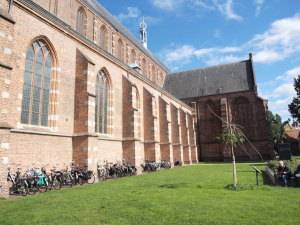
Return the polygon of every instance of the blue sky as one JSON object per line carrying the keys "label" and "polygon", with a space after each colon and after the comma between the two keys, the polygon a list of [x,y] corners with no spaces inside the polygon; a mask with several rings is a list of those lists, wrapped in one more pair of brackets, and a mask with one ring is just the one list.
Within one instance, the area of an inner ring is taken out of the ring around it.
{"label": "blue sky", "polygon": [[300,73],[300,1],[296,0],[100,0],[100,3],[122,22],[134,35],[138,38],[138,25],[143,15],[149,27],[148,44],[150,50],[158,57],[173,71],[177,71],[228,63],[247,59],[249,51],[253,53],[258,86],[260,96],[269,100],[269,108],[280,115],[285,119],[289,117],[287,107],[294,95],[293,85],[293,78]]}

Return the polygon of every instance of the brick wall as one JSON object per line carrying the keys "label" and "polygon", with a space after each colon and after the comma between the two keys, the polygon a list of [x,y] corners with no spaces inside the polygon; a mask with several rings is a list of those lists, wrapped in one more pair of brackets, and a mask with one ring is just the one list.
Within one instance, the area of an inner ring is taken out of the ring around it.
{"label": "brick wall", "polygon": [[[180,107],[184,113],[192,114],[192,110],[180,101],[171,97],[156,86],[150,83],[117,60],[107,56],[101,51],[71,33],[63,28],[50,22],[46,18],[32,15],[32,12],[23,9],[20,2],[14,1],[18,7],[14,7],[13,18],[16,24],[0,19],[0,37],[1,49],[0,54],[1,60],[11,66],[12,70],[0,66],[0,94],[0,108],[1,112],[0,121],[0,185],[7,190],[6,175],[6,170],[8,166],[12,167],[13,173],[18,166],[25,170],[29,168],[45,166],[51,169],[54,165],[58,169],[64,168],[73,161],[82,166],[87,165],[91,169],[96,169],[97,162],[107,160],[111,162],[120,161],[124,158],[139,168],[144,159],[160,160],[160,158],[172,161],[173,157],[178,160],[182,161],[182,147],[179,142],[179,131],[177,111]],[[52,51],[55,64],[52,69],[55,79],[53,91],[55,93],[54,110],[51,116],[53,123],[48,127],[38,127],[20,123],[22,102],[24,68],[27,49],[38,38],[44,40]],[[109,134],[101,135],[95,132],[95,85],[97,72],[103,69],[106,70],[111,83],[110,104],[108,111],[110,116],[109,129]],[[132,111],[132,97],[130,93],[132,86],[136,87],[140,97],[140,137],[133,136],[134,118]],[[158,98],[163,98],[165,106],[172,105],[172,111],[160,109]],[[12,54],[7,54],[8,50],[4,51],[3,46],[11,48]],[[73,18],[75,14],[66,9],[66,15],[70,14]],[[76,3],[69,2],[74,8]],[[156,104],[152,103],[155,98]],[[175,150],[173,156],[173,146]],[[167,132],[163,132],[166,128]]]}
{"label": "brick wall", "polygon": [[[244,133],[248,137],[252,144],[248,144],[246,143],[236,148],[237,160],[259,160],[260,158],[256,151],[257,149],[263,156],[264,160],[270,159],[274,157],[273,146],[271,141],[266,119],[266,111],[263,100],[257,96],[255,92],[248,91],[250,92],[240,92],[236,93],[202,97],[183,100],[187,103],[192,104],[192,102],[197,102],[198,121],[199,127],[197,132],[197,136],[199,143],[199,147],[200,159],[204,161],[226,161],[231,159],[231,152],[216,138],[221,136],[222,128],[222,122],[218,119],[209,111],[209,107],[220,117],[226,118],[226,114],[228,113],[228,118],[232,120],[233,123],[241,125]],[[242,98],[248,103],[241,106],[237,106],[237,100]],[[225,100],[228,105],[228,110],[227,112],[221,107]]]}

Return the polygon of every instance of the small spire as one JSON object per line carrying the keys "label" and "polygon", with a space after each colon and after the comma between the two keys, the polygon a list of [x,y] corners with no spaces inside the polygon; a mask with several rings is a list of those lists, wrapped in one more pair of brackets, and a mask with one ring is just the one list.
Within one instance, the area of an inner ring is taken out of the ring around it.
{"label": "small spire", "polygon": [[143,16],[141,23],[140,24],[140,38],[143,45],[147,50],[147,23],[146,25],[145,20]]}
{"label": "small spire", "polygon": [[12,9],[14,1],[15,0],[9,0],[8,10],[8,14],[11,15],[12,13]]}

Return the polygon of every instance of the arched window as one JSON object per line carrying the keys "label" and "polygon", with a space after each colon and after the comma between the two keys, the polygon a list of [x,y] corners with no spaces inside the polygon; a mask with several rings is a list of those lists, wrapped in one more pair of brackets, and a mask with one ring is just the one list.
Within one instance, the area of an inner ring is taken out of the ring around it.
{"label": "arched window", "polygon": [[131,59],[130,57],[130,63],[134,64],[136,61],[136,53],[134,49],[131,50],[131,56],[130,54]]}
{"label": "arched window", "polygon": [[152,70],[151,68],[152,75],[151,80],[154,81],[155,81],[156,77],[156,70],[154,65],[152,65]]}
{"label": "arched window", "polygon": [[95,128],[96,133],[107,134],[109,133],[108,127],[110,120],[109,116],[110,100],[110,83],[108,75],[106,71],[102,70],[98,73],[97,77],[96,92],[96,104],[95,123],[96,125]]}
{"label": "arched window", "polygon": [[122,61],[124,61],[124,45],[122,40],[120,39],[118,40],[117,51],[117,58],[121,60]]}
{"label": "arched window", "polygon": [[251,137],[252,133],[251,125],[252,119],[252,108],[250,103],[248,99],[244,97],[237,97],[233,102],[232,112],[233,116],[234,123],[235,123],[241,126],[242,129],[248,137]]}
{"label": "arched window", "polygon": [[142,62],[142,72],[144,76],[147,76],[147,64],[145,59],[143,57]]}
{"label": "arched window", "polygon": [[202,126],[203,126],[203,130],[202,134],[204,137],[205,142],[209,143],[213,143],[217,141],[218,137],[220,137],[222,132],[222,123],[219,119],[218,117],[221,117],[221,107],[219,102],[218,101],[214,102],[211,100],[209,100],[205,102],[205,113],[203,117]]}
{"label": "arched window", "polygon": [[48,126],[49,120],[48,116],[50,111],[49,107],[51,83],[53,75],[52,72],[52,67],[54,66],[53,57],[46,43],[42,40],[37,40],[31,45],[27,51],[26,58],[24,77],[23,92],[22,102],[21,123],[25,124],[29,124],[39,126]]}
{"label": "arched window", "polygon": [[107,51],[108,51],[108,34],[107,29],[105,25],[102,25],[100,29],[99,39],[99,43],[100,47]]}
{"label": "arched window", "polygon": [[134,136],[135,138],[139,138],[140,136],[140,99],[138,90],[136,86],[133,86],[132,89],[132,104],[133,110],[134,116],[133,114],[134,124],[133,122]]}
{"label": "arched window", "polygon": [[80,7],[78,10],[77,15],[77,19],[76,30],[81,34],[84,36],[86,36],[87,19],[87,17],[84,9],[82,8],[84,7]]}

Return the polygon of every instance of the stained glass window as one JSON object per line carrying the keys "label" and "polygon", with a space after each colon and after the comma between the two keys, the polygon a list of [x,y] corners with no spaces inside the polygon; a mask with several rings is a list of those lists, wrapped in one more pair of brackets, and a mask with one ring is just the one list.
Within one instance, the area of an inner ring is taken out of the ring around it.
{"label": "stained glass window", "polygon": [[96,95],[96,113],[95,117],[96,121],[95,120],[96,128],[95,126],[97,134],[98,133],[107,134],[108,132],[108,111],[109,103],[110,95],[109,97],[110,89],[108,78],[104,71],[100,71],[97,76]]}
{"label": "stained glass window", "polygon": [[47,46],[43,41],[39,40],[34,42],[27,51],[26,58],[24,76],[23,93],[22,104],[21,123],[26,124],[30,124],[40,126],[48,126],[49,103],[50,95],[50,87],[52,71],[53,59],[49,50]]}

